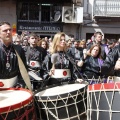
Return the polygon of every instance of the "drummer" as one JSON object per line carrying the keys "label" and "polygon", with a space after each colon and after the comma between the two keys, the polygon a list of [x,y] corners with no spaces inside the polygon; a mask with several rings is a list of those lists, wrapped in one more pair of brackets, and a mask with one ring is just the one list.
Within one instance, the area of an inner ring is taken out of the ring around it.
{"label": "drummer", "polygon": [[[65,34],[66,33],[60,32],[56,34],[55,34],[52,44],[51,51],[50,49],[51,57],[51,61],[46,60],[47,63],[44,62],[44,71],[45,69],[44,75],[44,79],[47,79],[49,81],[48,84],[49,85],[58,84],[58,85],[70,82],[76,80],[77,77],[75,76],[78,74],[73,73],[74,66],[73,63],[72,58],[69,57],[71,56],[68,56],[66,52],[67,48],[66,42],[65,39]],[[53,66],[51,67],[47,68],[49,67],[47,66]],[[48,64],[52,64],[53,65],[48,65]]]}
{"label": "drummer", "polygon": [[17,56],[15,50],[17,51],[22,60],[25,65],[26,61],[23,49],[22,48],[20,45],[14,45],[12,41],[12,31],[10,23],[6,22],[1,22],[0,25],[0,88],[4,88],[19,87],[24,87],[25,85],[24,81],[23,80],[20,76],[20,72],[19,70]]}
{"label": "drummer", "polygon": [[[38,82],[36,82],[42,80],[42,68],[41,70],[42,66],[42,62],[47,53],[42,47],[38,47],[37,44],[38,40],[36,34],[34,33],[30,33],[29,36],[28,41],[29,45],[26,51],[26,59],[28,67],[30,78],[33,82],[33,89],[37,89],[35,88],[38,87]],[[35,81],[36,80],[38,81]]]}
{"label": "drummer", "polygon": [[82,60],[77,63],[77,65],[81,67],[81,71],[83,75],[87,80],[88,78],[89,83],[92,84],[98,83],[101,82],[106,82],[101,80],[104,78],[105,78],[107,77],[102,74],[101,73],[101,67],[103,63],[103,60],[101,56],[101,49],[100,45],[94,44],[96,45],[91,46],[89,53],[84,53],[84,56]]}
{"label": "drummer", "polygon": [[120,77],[120,44],[118,45],[111,49],[113,50],[107,55],[106,59],[103,64],[101,68],[101,72],[104,74],[108,75],[108,77],[111,73],[111,70],[113,72],[114,76],[116,76]]}

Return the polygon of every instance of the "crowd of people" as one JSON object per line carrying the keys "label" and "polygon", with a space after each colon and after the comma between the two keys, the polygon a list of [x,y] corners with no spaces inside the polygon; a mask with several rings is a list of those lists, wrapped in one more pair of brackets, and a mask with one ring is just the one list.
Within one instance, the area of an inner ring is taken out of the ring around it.
{"label": "crowd of people", "polygon": [[103,38],[102,32],[95,32],[91,39],[85,40],[86,39],[80,40],[76,40],[73,38],[66,39],[66,34],[63,32],[56,33],[53,38],[41,38],[36,34],[31,32],[23,31],[21,35],[15,34],[13,37],[11,27],[8,22],[0,22],[0,28],[0,65],[1,70],[0,73],[0,88],[19,87],[24,87],[25,84],[21,76],[21,73],[18,66],[18,59],[16,53],[17,52],[21,58],[29,74],[33,89],[37,89],[41,87],[52,85],[58,85],[66,83],[70,83],[76,81],[80,79],[85,80],[93,84],[94,80],[98,80],[100,78],[104,79],[104,83],[109,76],[120,76],[119,72],[120,66],[119,54],[120,49],[119,40]]}

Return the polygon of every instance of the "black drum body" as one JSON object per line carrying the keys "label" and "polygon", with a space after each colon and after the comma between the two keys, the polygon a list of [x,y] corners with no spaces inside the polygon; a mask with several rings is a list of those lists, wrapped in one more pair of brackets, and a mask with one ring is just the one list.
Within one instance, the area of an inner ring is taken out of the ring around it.
{"label": "black drum body", "polygon": [[100,84],[90,85],[88,88],[87,107],[87,115],[88,119],[86,120],[120,120],[120,83],[107,83],[105,84]]}
{"label": "black drum body", "polygon": [[[37,111],[39,111],[38,116],[39,119],[42,120],[56,120],[60,119],[71,120],[83,120],[82,118],[85,116],[86,112],[86,104],[87,96],[86,91],[87,87],[86,85],[76,84],[69,84],[67,85],[59,86],[48,89],[41,92],[38,92],[35,96],[37,103],[36,108],[37,106]],[[49,95],[46,93],[47,91],[49,94]],[[57,93],[59,94],[56,94]]]}

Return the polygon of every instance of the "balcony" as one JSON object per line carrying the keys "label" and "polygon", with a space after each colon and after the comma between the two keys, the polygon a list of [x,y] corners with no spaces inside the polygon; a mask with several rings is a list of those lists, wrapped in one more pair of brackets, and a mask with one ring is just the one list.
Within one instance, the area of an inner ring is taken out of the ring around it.
{"label": "balcony", "polygon": [[93,16],[96,17],[116,17],[114,18],[119,17],[120,17],[120,0],[94,0],[93,11]]}

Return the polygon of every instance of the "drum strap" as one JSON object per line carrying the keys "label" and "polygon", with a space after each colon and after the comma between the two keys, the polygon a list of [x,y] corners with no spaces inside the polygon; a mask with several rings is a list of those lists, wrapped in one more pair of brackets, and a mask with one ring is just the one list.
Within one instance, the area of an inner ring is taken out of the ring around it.
{"label": "drum strap", "polygon": [[27,71],[19,55],[16,50],[15,50],[18,60],[19,68],[21,75],[22,76],[25,83],[28,88],[28,89],[32,91],[32,89],[30,79]]}

